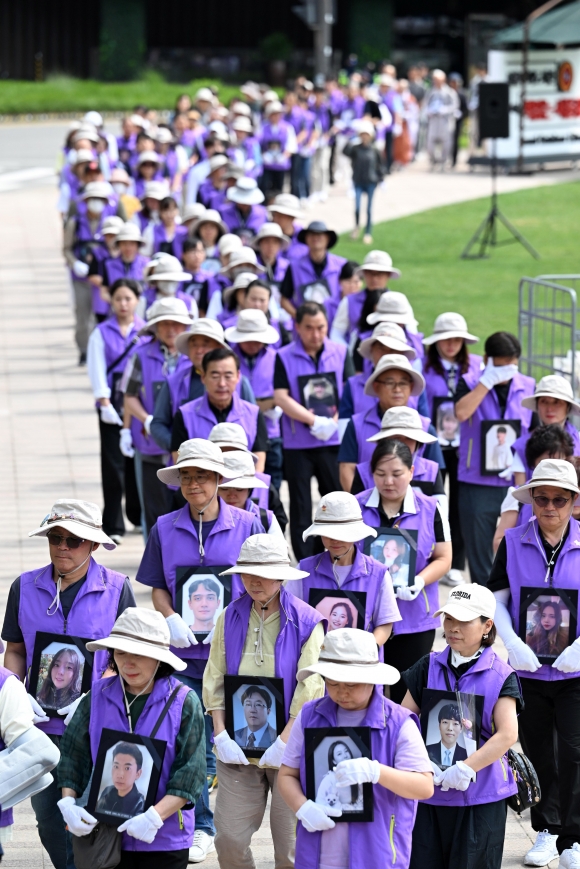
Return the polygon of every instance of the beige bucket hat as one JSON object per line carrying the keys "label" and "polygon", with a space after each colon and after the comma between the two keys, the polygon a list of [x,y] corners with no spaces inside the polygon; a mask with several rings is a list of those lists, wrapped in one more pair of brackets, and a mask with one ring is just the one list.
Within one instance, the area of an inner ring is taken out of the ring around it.
{"label": "beige bucket hat", "polygon": [[159,164],[162,162],[162,158],[156,151],[152,150],[147,150],[140,153],[137,160],[137,166],[140,166],[144,163],[149,162]]}
{"label": "beige bucket hat", "polygon": [[156,300],[146,311],[146,325],[139,330],[139,335],[143,335],[151,332],[154,326],[164,321],[169,321],[181,323],[188,326],[192,324],[192,318],[184,301],[180,299],[172,296]]}
{"label": "beige bucket hat", "polygon": [[[149,198],[159,200],[159,201],[170,195],[169,187],[165,181],[158,181],[152,180],[145,183],[144,190],[143,199]],[[142,152],[145,153],[156,153],[154,152]]]}
{"label": "beige bucket hat", "polygon": [[235,185],[227,189],[226,197],[229,201],[240,204],[251,205],[259,204],[263,202],[265,198],[263,192],[259,189],[256,180],[245,176],[238,179]]}
{"label": "beige bucket hat", "polygon": [[394,291],[389,291],[382,294],[380,297],[375,311],[368,315],[367,322],[373,326],[380,322],[392,322],[401,325],[409,325],[415,327],[417,324],[412,307],[404,294]]}
{"label": "beige bucket hat", "polygon": [[242,239],[238,236],[231,233],[227,233],[221,237],[217,245],[220,256],[232,255],[234,252],[242,250],[244,245]]}
{"label": "beige bucket hat", "polygon": [[115,216],[106,217],[103,222],[101,230],[101,235],[113,235],[117,236],[118,234],[125,224],[122,218]]}
{"label": "beige bucket hat", "polygon": [[191,279],[192,275],[184,271],[179,260],[172,255],[165,254],[157,259],[153,267],[149,272],[147,279],[149,283],[155,283],[167,281],[170,282],[179,282]]}
{"label": "beige bucket hat", "polygon": [[224,478],[229,478],[230,474],[225,466],[223,453],[217,446],[206,439],[194,438],[183,442],[179,448],[175,465],[157,470],[157,476],[164,484],[179,487],[180,483],[179,471],[186,468],[197,468],[215,473]]}
{"label": "beige bucket hat", "polygon": [[383,439],[400,435],[424,444],[433,443],[437,441],[437,437],[430,434],[424,431],[421,424],[421,419],[417,410],[404,406],[400,407],[393,407],[386,411],[382,418],[380,431],[367,439],[367,442],[377,442]]}
{"label": "beige bucket hat", "polygon": [[227,156],[224,154],[216,154],[210,158],[209,163],[209,173],[210,175],[214,172],[223,167],[227,166],[229,161]]}
{"label": "beige bucket hat", "polygon": [[372,633],[354,628],[340,628],[326,633],[317,663],[298,671],[297,680],[301,682],[313,674],[317,674],[332,681],[362,684],[392,685],[398,682],[400,678],[399,671],[389,665],[379,662],[377,645]]}
{"label": "beige bucket hat", "polygon": [[232,250],[228,264],[220,269],[219,274],[226,274],[235,268],[239,268],[243,266],[252,267],[258,272],[264,272],[265,268],[258,264],[256,254],[254,250],[247,246]]}
{"label": "beige bucket hat", "polygon": [[521,400],[521,406],[531,410],[537,410],[537,402],[540,397],[548,397],[558,399],[567,402],[580,414],[580,403],[575,399],[571,385],[568,380],[560,375],[545,375],[537,384],[533,395],[525,398]]}
{"label": "beige bucket hat", "polygon": [[223,328],[219,322],[215,320],[206,318],[202,318],[192,322],[190,328],[176,337],[176,349],[183,355],[188,355],[188,347],[190,339],[197,335],[201,335],[213,339],[224,348],[229,349],[225,339]]}
{"label": "beige bucket hat", "polygon": [[473,344],[478,342],[479,338],[468,332],[466,320],[462,315],[454,312],[447,312],[438,316],[434,323],[433,334],[423,339],[423,344],[428,346],[439,341],[454,338],[462,338],[466,344]]}
{"label": "beige bucket hat", "polygon": [[541,486],[548,486],[566,489],[577,495],[580,493],[576,469],[569,461],[554,459],[547,459],[540,462],[534,470],[530,481],[516,489],[512,493],[514,498],[523,504],[532,504],[532,489]]}
{"label": "beige bucket hat", "polygon": [[170,632],[166,620],[161,613],[149,608],[139,607],[128,607],[117,619],[108,637],[87,643],[86,648],[92,652],[101,650],[114,649],[132,654],[139,655],[168,664],[177,671],[186,670],[187,664],[170,651]]}
{"label": "beige bucket hat", "polygon": [[376,250],[372,250],[366,255],[362,264],[356,271],[360,274],[365,271],[372,271],[389,273],[393,279],[398,279],[401,275],[401,271],[393,266],[393,262],[391,257],[386,251]]}
{"label": "beige bucket hat", "polygon": [[84,200],[91,198],[98,198],[107,200],[115,194],[109,182],[103,181],[95,181],[93,182],[89,182],[85,187],[80,198]]}
{"label": "beige bucket hat", "polygon": [[266,534],[258,534],[248,537],[242,545],[236,564],[219,575],[248,574],[263,578],[281,581],[305,578],[309,575],[307,572],[291,567],[287,543],[283,537]]}
{"label": "beige bucket hat", "polygon": [[266,118],[270,117],[273,114],[278,113],[282,113],[284,110],[283,104],[277,99],[268,102],[266,106],[264,114]]}
{"label": "beige bucket hat", "polygon": [[98,506],[94,503],[81,500],[63,499],[55,502],[50,511],[45,517],[38,528],[28,534],[28,537],[46,537],[54,527],[59,527],[83,539],[101,544],[108,550],[116,550],[116,544],[102,531],[102,513]]}
{"label": "beige bucket hat", "polygon": [[202,224],[207,223],[212,223],[218,227],[219,233],[219,238],[226,234],[228,229],[225,223],[222,221],[220,213],[214,209],[206,209],[191,226],[190,231],[191,235],[196,235]]}
{"label": "beige bucket hat", "polygon": [[196,221],[207,211],[206,207],[201,203],[192,203],[184,207],[182,215],[182,221],[185,222],[192,220]]}
{"label": "beige bucket hat", "polygon": [[230,479],[222,481],[219,488],[254,489],[269,489],[267,484],[255,476],[255,465],[251,454],[247,451],[240,450],[223,453],[224,463],[228,473],[232,475]]}
{"label": "beige bucket hat", "polygon": [[349,493],[336,491],[323,496],[319,502],[316,510],[313,524],[303,532],[303,541],[312,536],[323,536],[349,543],[355,543],[370,536],[374,537],[378,536],[376,530],[365,524],[362,517],[361,507],[355,497]]}
{"label": "beige bucket hat", "polygon": [[233,284],[225,288],[222,293],[222,301],[224,305],[228,305],[232,296],[240,289],[245,289],[258,278],[257,274],[252,272],[241,272],[235,279]]}
{"label": "beige bucket hat", "polygon": [[292,194],[282,194],[277,195],[272,203],[268,207],[270,214],[277,212],[295,218],[299,218],[302,214],[299,198]]}
{"label": "beige bucket hat", "polygon": [[[252,135],[253,129],[252,123],[250,118],[245,116],[237,116],[234,120],[231,126],[233,131],[245,132]],[[237,112],[237,108],[233,111]]]}
{"label": "beige bucket hat", "polygon": [[492,591],[483,585],[465,583],[455,587],[450,593],[447,602],[433,615],[448,614],[456,620],[465,622],[471,621],[479,616],[494,620],[496,608],[496,600]]}
{"label": "beige bucket hat", "polygon": [[[263,311],[255,309],[247,309],[240,311],[236,326],[225,329],[225,336],[227,341],[231,343],[254,342],[258,342],[269,345],[277,342],[280,336],[274,327],[269,324],[266,315]],[[255,279],[254,275],[251,279]]]}
{"label": "beige bucket hat", "polygon": [[249,450],[247,435],[243,427],[237,423],[217,423],[212,429],[209,435],[209,440],[223,450],[239,450],[248,452],[253,459],[254,463],[257,464],[258,456]]}
{"label": "beige bucket hat", "polygon": [[366,359],[371,359],[371,352],[373,344],[377,342],[390,349],[394,353],[400,354],[405,356],[411,361],[416,358],[416,351],[407,342],[405,334],[402,328],[395,323],[385,322],[381,322],[374,328],[370,337],[362,341],[358,347],[358,351],[361,356]]}
{"label": "beige bucket hat", "polygon": [[282,232],[280,225],[274,222],[266,222],[261,227],[257,234],[251,242],[251,248],[258,249],[261,241],[266,238],[274,238],[281,242],[282,250],[286,250],[291,242],[290,238]]}
{"label": "beige bucket hat", "polygon": [[114,243],[117,244],[123,241],[130,241],[137,242],[141,247],[145,243],[138,226],[133,223],[127,222],[120,228]]}
{"label": "beige bucket hat", "polygon": [[387,371],[392,369],[396,369],[404,371],[412,378],[413,384],[411,395],[416,396],[420,395],[425,388],[425,381],[422,374],[413,369],[407,357],[400,354],[387,354],[379,360],[375,369],[368,379],[365,384],[364,395],[375,396],[372,385],[377,378]]}

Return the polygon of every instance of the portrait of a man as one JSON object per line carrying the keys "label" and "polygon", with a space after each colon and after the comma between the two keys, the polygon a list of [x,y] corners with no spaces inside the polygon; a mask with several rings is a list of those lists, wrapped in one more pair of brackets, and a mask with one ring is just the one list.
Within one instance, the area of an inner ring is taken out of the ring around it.
{"label": "portrait of a man", "polygon": [[235,740],[242,748],[265,749],[274,743],[277,737],[276,729],[271,724],[269,720],[273,705],[273,701],[269,692],[261,686],[255,685],[249,685],[241,695],[240,699],[246,726],[235,731]]}

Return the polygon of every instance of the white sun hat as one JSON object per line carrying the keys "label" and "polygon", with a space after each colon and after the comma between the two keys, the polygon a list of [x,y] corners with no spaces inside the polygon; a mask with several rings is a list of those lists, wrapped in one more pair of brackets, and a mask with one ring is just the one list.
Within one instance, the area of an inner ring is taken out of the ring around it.
{"label": "white sun hat", "polygon": [[348,543],[354,543],[362,540],[370,536],[374,537],[378,536],[376,530],[365,524],[362,517],[361,507],[355,497],[351,493],[336,491],[323,496],[319,502],[316,510],[313,524],[304,531],[302,536],[304,541],[310,536],[323,536]]}
{"label": "white sun hat", "polygon": [[186,669],[187,663],[176,656],[170,649],[170,632],[165,618],[161,613],[149,608],[139,607],[127,607],[115,622],[109,636],[86,644],[87,650],[93,652],[101,650],[114,649],[128,653],[153,659],[170,665],[175,671],[182,671]]}
{"label": "white sun hat", "polygon": [[230,473],[226,468],[224,461],[224,455],[218,446],[206,439],[194,438],[183,442],[179,448],[175,465],[157,470],[157,476],[164,484],[172,486],[180,486],[180,470],[187,468],[196,468],[215,473],[222,478],[229,478]]}
{"label": "white sun hat", "polygon": [[182,222],[193,220],[197,220],[207,211],[206,207],[201,203],[192,203],[184,207],[182,217]]}
{"label": "white sun hat", "polygon": [[548,397],[561,400],[570,404],[576,411],[580,413],[580,403],[575,399],[571,385],[567,379],[559,375],[545,375],[537,384],[533,395],[525,398],[521,400],[521,406],[531,410],[537,410],[537,402],[540,397]]}
{"label": "white sun hat", "polygon": [[168,144],[174,141],[174,137],[172,131],[166,127],[159,127],[155,132],[154,137],[155,141],[160,144]]}
{"label": "white sun hat", "polygon": [[258,460],[258,456],[251,452],[248,444],[247,435],[244,429],[240,424],[226,422],[216,424],[212,429],[209,435],[209,440],[214,443],[222,449],[230,450],[228,449],[247,451],[252,457],[256,464]]}
{"label": "white sun hat", "polygon": [[115,240],[115,245],[123,241],[131,241],[136,242],[141,246],[145,243],[138,226],[134,223],[126,222],[120,229]]}
{"label": "white sun hat", "polygon": [[231,105],[231,110],[234,115],[238,115],[247,117],[251,117],[251,111],[250,106],[246,103],[240,100],[236,100],[232,106]]}
{"label": "white sun hat", "polygon": [[359,274],[365,271],[374,271],[378,272],[389,273],[394,280],[401,276],[401,271],[393,266],[393,262],[391,257],[386,251],[376,250],[371,250],[365,257],[362,264],[356,270]]}
{"label": "white sun hat", "polygon": [[96,181],[90,182],[85,186],[80,198],[84,200],[91,198],[98,198],[108,200],[114,193],[114,192],[109,182],[103,181]]}
{"label": "white sun hat", "polygon": [[137,166],[141,166],[144,162],[149,162],[158,164],[162,162],[162,157],[153,150],[147,150],[140,153],[137,162]]}
{"label": "white sun hat", "polygon": [[377,642],[371,632],[353,628],[341,628],[327,632],[324,638],[317,663],[311,665],[298,671],[297,679],[300,683],[315,673],[333,681],[359,684],[392,685],[400,680],[400,672],[390,665],[379,662]]}
{"label": "white sun hat", "polygon": [[376,134],[376,130],[374,125],[370,121],[366,120],[360,120],[356,125],[356,130],[359,135],[365,133],[374,139]]}
{"label": "white sun hat", "polygon": [[152,271],[150,271],[147,279],[149,283],[155,283],[167,281],[172,282],[181,282],[189,279],[193,276],[182,269],[180,261],[175,257],[166,253],[163,257],[158,259]]}
{"label": "white sun hat", "polygon": [[437,442],[437,437],[423,430],[420,416],[417,410],[403,406],[391,408],[385,412],[382,418],[380,431],[368,438],[366,442],[376,442],[386,438],[394,437],[400,435],[424,444]]}
{"label": "white sun hat", "polygon": [[284,111],[284,107],[278,99],[275,99],[268,102],[264,113],[266,118],[270,117],[273,113],[281,113]]}
{"label": "white sun hat", "polygon": [[193,321],[190,313],[185,303],[182,299],[176,298],[172,296],[156,300],[146,311],[146,324],[139,331],[138,335],[143,335],[151,331],[153,327],[162,322],[167,321],[176,322],[190,326]]}
{"label": "white sun hat", "polygon": [[372,387],[372,385],[377,378],[388,370],[395,369],[401,370],[405,372],[412,378],[413,384],[411,394],[413,396],[417,396],[421,394],[425,388],[425,381],[422,374],[413,369],[407,357],[400,354],[388,354],[380,358],[373,372],[367,380],[365,384],[364,395],[375,396],[376,394]]}
{"label": "white sun hat", "polygon": [[144,189],[143,199],[150,198],[160,201],[170,195],[169,187],[165,181],[152,180],[145,182]]}
{"label": "white sun hat", "polygon": [[92,110],[90,110],[84,115],[82,120],[83,124],[88,124],[94,126],[95,128],[99,128],[104,126],[103,116],[99,112]]}
{"label": "white sun hat", "polygon": [[204,101],[214,103],[215,97],[213,93],[209,87],[202,87],[198,89],[195,95],[195,101]]}
{"label": "white sun hat", "polygon": [[101,235],[113,235],[117,236],[119,232],[125,224],[122,218],[117,216],[112,215],[104,219],[101,229]]}
{"label": "white sun hat", "polygon": [[237,116],[234,120],[231,126],[233,131],[238,131],[245,132],[249,134],[253,133],[253,128],[252,123],[249,117],[243,116]]}
{"label": "white sun hat", "polygon": [[243,543],[235,565],[219,575],[247,574],[273,580],[283,581],[304,578],[308,576],[308,572],[291,567],[287,541],[280,536],[267,534],[258,534],[248,537]]}
{"label": "white sun hat", "polygon": [[229,349],[225,339],[223,328],[219,322],[215,320],[207,318],[202,318],[192,322],[190,328],[186,331],[177,336],[175,344],[177,351],[183,355],[188,355],[188,345],[191,338],[197,335],[201,335],[214,340],[222,347]]}
{"label": "white sun hat", "polygon": [[279,213],[296,218],[300,217],[302,213],[300,205],[300,200],[294,195],[281,193],[276,196],[273,202],[269,204],[268,209],[270,213]]}
{"label": "white sun hat", "polygon": [[290,244],[291,240],[288,236],[284,234],[280,225],[274,222],[267,222],[263,224],[258,232],[251,242],[251,246],[255,249],[259,249],[259,243],[266,238],[274,238],[281,242],[282,250],[286,250]]}
{"label": "white sun hat", "polygon": [[465,622],[471,621],[478,617],[483,617],[494,620],[496,608],[496,600],[492,591],[486,587],[475,583],[471,584],[465,583],[455,587],[450,593],[447,602],[433,615],[447,614],[458,621]]}
{"label": "white sun hat", "polygon": [[532,504],[532,489],[541,486],[546,486],[562,488],[571,491],[577,495],[580,491],[576,469],[569,461],[555,459],[547,459],[540,462],[535,468],[529,482],[512,491],[513,497],[520,502],[526,504]]}
{"label": "white sun hat", "polygon": [[[236,325],[225,330],[225,336],[227,341],[231,343],[254,342],[258,342],[269,345],[278,342],[280,337],[276,329],[269,324],[266,315],[263,311],[254,309],[247,309],[240,311]],[[255,275],[251,277],[255,280]]]}
{"label": "white sun hat", "polygon": [[473,344],[478,342],[479,338],[468,332],[467,324],[465,319],[461,314],[453,312],[447,312],[438,316],[435,321],[433,330],[433,334],[423,339],[423,344],[428,346],[439,341],[454,338],[462,338],[466,344]]}
{"label": "white sun hat", "polygon": [[223,453],[224,462],[227,470],[231,477],[220,484],[220,488],[253,489],[257,488],[262,489],[270,489],[266,483],[255,476],[255,465],[252,456],[249,452],[238,450]]}
{"label": "white sun hat", "polygon": [[242,247],[233,251],[227,265],[221,268],[219,273],[224,274],[228,273],[231,269],[243,266],[250,266],[256,269],[257,272],[264,272],[265,268],[258,264],[256,254],[254,250],[247,246],[242,246]]}
{"label": "white sun hat", "polygon": [[227,233],[219,239],[217,246],[220,256],[230,255],[237,251],[241,250],[243,247],[243,242],[240,237],[231,233]]}
{"label": "white sun hat", "polygon": [[228,157],[224,154],[216,154],[210,158],[209,163],[209,173],[210,175],[214,172],[223,167],[227,166],[229,161]]}
{"label": "white sun hat", "polygon": [[97,159],[91,150],[85,149],[80,149],[75,152],[74,166],[80,163],[95,161]]}
{"label": "white sun hat", "polygon": [[222,292],[222,301],[224,306],[228,305],[232,295],[241,289],[245,289],[253,282],[257,279],[256,273],[250,272],[241,272],[235,279],[233,284],[225,288]]}
{"label": "white sun hat", "polygon": [[257,185],[255,179],[244,176],[238,180],[234,186],[228,188],[226,196],[229,201],[240,204],[251,205],[262,203],[264,200],[264,195]]}
{"label": "white sun hat", "polygon": [[220,213],[214,209],[206,209],[198,218],[192,226],[190,230],[191,235],[196,235],[201,225],[205,223],[213,223],[219,228],[219,236],[220,237],[227,233],[227,226],[222,220]]}
{"label": "white sun hat", "polygon": [[59,527],[83,539],[93,542],[102,544],[107,550],[115,550],[116,544],[102,531],[102,513],[98,506],[94,503],[81,500],[63,499],[55,502],[50,511],[41,523],[40,527],[29,533],[27,537],[46,537],[55,527]]}
{"label": "white sun hat", "polygon": [[389,291],[382,294],[380,297],[375,311],[368,315],[367,321],[370,325],[374,325],[380,322],[393,322],[400,325],[409,325],[415,327],[417,322],[414,316],[413,310],[406,296],[402,293],[394,291]]}
{"label": "white sun hat", "polygon": [[373,344],[377,342],[388,348],[394,353],[400,354],[405,356],[411,361],[416,358],[416,351],[408,343],[403,329],[395,323],[385,322],[380,322],[374,329],[370,337],[363,340],[358,347],[358,351],[361,356],[366,359],[371,359],[371,352]]}

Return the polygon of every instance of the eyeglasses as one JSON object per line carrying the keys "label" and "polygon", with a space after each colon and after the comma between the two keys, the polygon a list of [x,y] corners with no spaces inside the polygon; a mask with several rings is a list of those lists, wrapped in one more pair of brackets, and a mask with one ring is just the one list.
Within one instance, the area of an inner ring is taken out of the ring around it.
{"label": "eyeglasses", "polygon": [[532,496],[533,500],[540,508],[544,508],[551,504],[557,509],[562,509],[572,499],[561,496],[551,499],[544,496]]}
{"label": "eyeglasses", "polygon": [[51,533],[51,534],[46,535],[50,545],[57,548],[64,541],[66,548],[75,550],[86,540],[76,537],[67,537]]}
{"label": "eyeglasses", "polygon": [[180,482],[184,485],[189,485],[195,483],[202,485],[206,484],[210,479],[212,475],[208,473],[201,472],[194,475],[188,474],[190,473],[180,472],[179,475]]}
{"label": "eyeglasses", "polygon": [[402,389],[407,388],[411,386],[411,380],[402,381],[384,380],[376,379],[375,382],[381,385],[383,385],[390,389]]}
{"label": "eyeglasses", "polygon": [[260,702],[253,703],[246,700],[243,704],[244,708],[265,709],[267,708],[265,704]]}

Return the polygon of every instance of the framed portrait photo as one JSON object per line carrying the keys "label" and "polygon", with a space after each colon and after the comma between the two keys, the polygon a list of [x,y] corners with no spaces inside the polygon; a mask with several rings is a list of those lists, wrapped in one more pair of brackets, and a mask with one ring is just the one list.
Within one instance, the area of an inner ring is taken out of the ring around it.
{"label": "framed portrait photo", "polygon": [[155,804],[161,771],[166,748],[166,741],[137,734],[104,728],[101,734],[87,806],[88,812],[103,823],[116,826],[126,820],[144,812]]}
{"label": "framed portrait photo", "polygon": [[94,655],[86,650],[86,644],[89,640],[71,636],[42,632],[37,632],[29,677],[28,691],[37,701],[49,717],[58,717],[57,710],[69,705],[90,689]]}
{"label": "framed portrait photo", "polygon": [[520,598],[519,636],[532,650],[541,664],[553,664],[556,658],[576,639],[578,610],[578,591],[574,589],[540,588],[522,587]]}
{"label": "framed portrait photo", "polygon": [[339,400],[336,376],[335,372],[324,372],[319,374],[298,376],[298,383],[303,406],[317,415],[328,418],[332,418],[338,412]]}
{"label": "framed portrait photo", "polygon": [[274,743],[285,727],[284,696],[283,680],[278,678],[224,675],[226,729],[229,735],[242,749],[247,757],[259,757]]}
{"label": "framed portrait photo", "polygon": [[486,476],[494,476],[510,467],[513,462],[513,455],[511,446],[521,434],[521,421],[513,419],[503,420],[486,420],[481,423],[481,433],[480,474]]}
{"label": "framed portrait photo", "polygon": [[322,589],[312,588],[309,594],[309,604],[319,612],[328,622],[328,630],[330,631],[345,627],[356,628],[364,630],[367,592],[359,592],[330,589]]}
{"label": "framed portrait photo", "polygon": [[323,305],[327,299],[331,298],[332,294],[329,284],[326,278],[316,278],[316,279],[308,283],[301,285],[300,290],[304,302],[315,302]]}
{"label": "framed portrait photo", "polygon": [[438,396],[433,399],[432,419],[433,419],[440,445],[444,448],[458,447],[460,443],[460,424],[455,415],[455,403],[451,397],[446,397]]}
{"label": "framed portrait photo", "polygon": [[317,803],[342,809],[342,816],[332,819],[338,822],[372,822],[374,814],[373,784],[367,783],[344,787],[338,787],[334,769],[341,761],[360,757],[372,759],[371,748],[371,731],[369,727],[328,727],[326,728],[305,728],[304,734],[306,767],[306,797]]}
{"label": "framed portrait photo", "polygon": [[388,570],[395,588],[413,585],[416,572],[416,564],[418,531],[413,529],[402,529],[394,527],[378,527],[376,538],[367,538],[364,542],[364,552],[383,564]]}
{"label": "framed portrait photo", "polygon": [[228,569],[229,565],[211,567],[177,567],[176,572],[176,592],[175,609],[194,633],[198,642],[202,642],[215,625],[218,617],[231,600],[232,576],[219,576],[220,572]]}
{"label": "framed portrait photo", "polygon": [[434,689],[424,689],[421,710],[421,724],[422,734],[430,760],[443,770],[460,760],[464,761],[477,750],[480,744],[483,707],[483,696],[457,691],[445,691]]}

